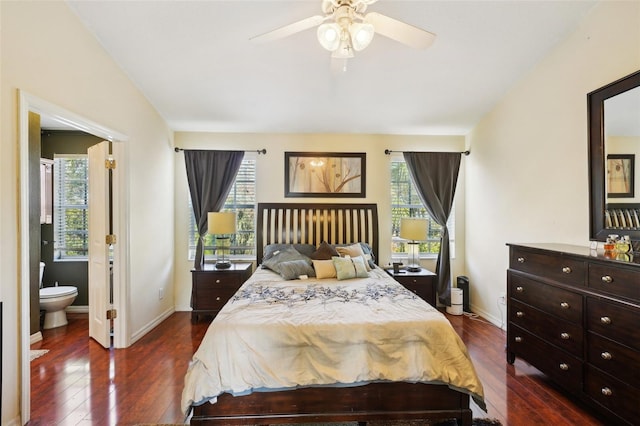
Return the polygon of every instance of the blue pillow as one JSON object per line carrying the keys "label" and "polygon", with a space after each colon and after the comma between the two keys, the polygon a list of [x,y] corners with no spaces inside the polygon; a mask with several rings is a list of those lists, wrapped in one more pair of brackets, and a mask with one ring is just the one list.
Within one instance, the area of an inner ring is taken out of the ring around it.
{"label": "blue pillow", "polygon": [[356,257],[351,257],[347,258],[335,257],[332,258],[335,267],[338,280],[343,280],[355,278],[365,278],[369,276],[365,264],[365,260],[361,255]]}
{"label": "blue pillow", "polygon": [[280,275],[286,280],[291,280],[298,279],[300,276],[305,275],[309,277],[311,276],[315,276],[315,271],[313,267],[305,260],[294,260],[290,261],[285,261],[280,263],[279,266]]}
{"label": "blue pillow", "polygon": [[292,261],[301,260],[307,263],[311,269],[309,276],[315,276],[315,272],[311,266],[312,262],[308,257],[299,252],[291,246],[287,246],[282,249],[275,251],[271,257],[263,262],[262,265],[264,268],[272,270],[282,275],[280,267],[282,263]]}

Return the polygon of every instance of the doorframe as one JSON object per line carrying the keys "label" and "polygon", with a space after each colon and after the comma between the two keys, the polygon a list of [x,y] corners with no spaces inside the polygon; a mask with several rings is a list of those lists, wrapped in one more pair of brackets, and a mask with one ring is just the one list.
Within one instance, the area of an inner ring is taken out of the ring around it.
{"label": "doorframe", "polygon": [[129,257],[128,194],[126,182],[127,170],[128,136],[111,129],[19,89],[18,93],[19,103],[18,107],[19,171],[20,180],[19,209],[19,231],[20,253],[19,274],[20,304],[19,308],[21,343],[21,420],[23,425],[30,419],[31,411],[30,391],[31,383],[29,352],[30,348],[30,326],[29,223],[29,173],[28,160],[29,112],[33,112],[51,117],[58,121],[82,131],[115,143],[111,146],[119,164],[120,172],[113,182],[113,199],[114,203],[113,218],[114,233],[118,238],[118,243],[114,245],[113,290],[113,307],[119,311],[114,321],[113,344],[115,348],[127,348],[131,341],[128,327]]}

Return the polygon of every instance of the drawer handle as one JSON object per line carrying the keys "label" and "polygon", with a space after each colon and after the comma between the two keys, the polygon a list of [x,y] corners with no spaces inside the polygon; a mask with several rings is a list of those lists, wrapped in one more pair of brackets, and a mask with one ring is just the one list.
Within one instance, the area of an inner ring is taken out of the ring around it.
{"label": "drawer handle", "polygon": [[216,301],[220,301],[220,297],[216,297]]}
{"label": "drawer handle", "polygon": [[571,337],[569,333],[564,332],[560,334],[561,339],[565,340],[569,340]]}
{"label": "drawer handle", "polygon": [[613,282],[613,278],[611,276],[607,275],[601,277],[601,281],[604,283],[609,283]]}
{"label": "drawer handle", "polygon": [[218,279],[215,281],[217,285],[218,284],[221,282],[220,279]]}
{"label": "drawer handle", "polygon": [[611,324],[611,319],[607,316],[603,316],[605,317],[601,317],[600,320],[601,323],[606,325]]}
{"label": "drawer handle", "polygon": [[415,284],[418,282],[416,281],[418,280],[414,279],[411,281]]}
{"label": "drawer handle", "polygon": [[520,318],[525,316],[524,312],[520,311],[519,310],[516,314],[516,316]]}
{"label": "drawer handle", "polygon": [[569,369],[569,365],[565,363],[561,363],[559,366],[560,369],[564,371],[568,371]]}
{"label": "drawer handle", "polygon": [[561,302],[560,305],[561,308],[564,309],[569,309],[570,307],[569,303],[565,302]]}
{"label": "drawer handle", "polygon": [[562,272],[566,274],[570,274],[572,271],[570,267],[566,266],[562,268]]}
{"label": "drawer handle", "polygon": [[516,287],[516,291],[522,293],[524,290],[525,289],[521,286],[517,286],[519,287]]}
{"label": "drawer handle", "polygon": [[601,389],[601,391],[602,395],[607,396],[612,396],[613,393],[611,389],[607,387],[605,387]]}
{"label": "drawer handle", "polygon": [[517,336],[514,338],[515,342],[519,343],[522,342],[523,339],[521,338],[523,337]]}
{"label": "drawer handle", "polygon": [[525,258],[523,257],[518,257],[517,260],[518,263],[525,263]]}
{"label": "drawer handle", "polygon": [[612,355],[608,352],[606,351],[601,353],[601,358],[605,360],[610,360],[612,359]]}

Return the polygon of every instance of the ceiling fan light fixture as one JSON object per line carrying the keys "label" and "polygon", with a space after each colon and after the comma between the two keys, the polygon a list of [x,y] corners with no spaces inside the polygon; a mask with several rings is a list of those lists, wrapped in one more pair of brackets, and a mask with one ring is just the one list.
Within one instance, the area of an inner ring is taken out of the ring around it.
{"label": "ceiling fan light fixture", "polygon": [[351,23],[349,30],[351,37],[353,49],[357,51],[360,51],[366,48],[371,42],[374,36],[375,32],[374,26],[369,23],[356,23]]}
{"label": "ceiling fan light fixture", "polygon": [[338,49],[334,50],[331,56],[332,58],[341,59],[348,59],[354,57],[353,46],[352,48],[350,37],[341,38]]}
{"label": "ceiling fan light fixture", "polygon": [[341,29],[339,25],[335,23],[326,23],[319,26],[317,30],[317,36],[318,40],[322,47],[329,51],[335,51],[340,45],[341,41],[340,32],[341,34]]}

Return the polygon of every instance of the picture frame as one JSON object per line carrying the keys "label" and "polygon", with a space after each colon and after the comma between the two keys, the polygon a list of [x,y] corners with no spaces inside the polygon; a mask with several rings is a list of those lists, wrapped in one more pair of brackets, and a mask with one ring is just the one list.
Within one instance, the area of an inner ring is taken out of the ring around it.
{"label": "picture frame", "polygon": [[294,152],[285,152],[285,177],[284,181],[285,197],[359,198],[366,198],[366,153]]}
{"label": "picture frame", "polygon": [[607,197],[612,198],[634,198],[635,163],[635,154],[609,154],[607,157]]}

